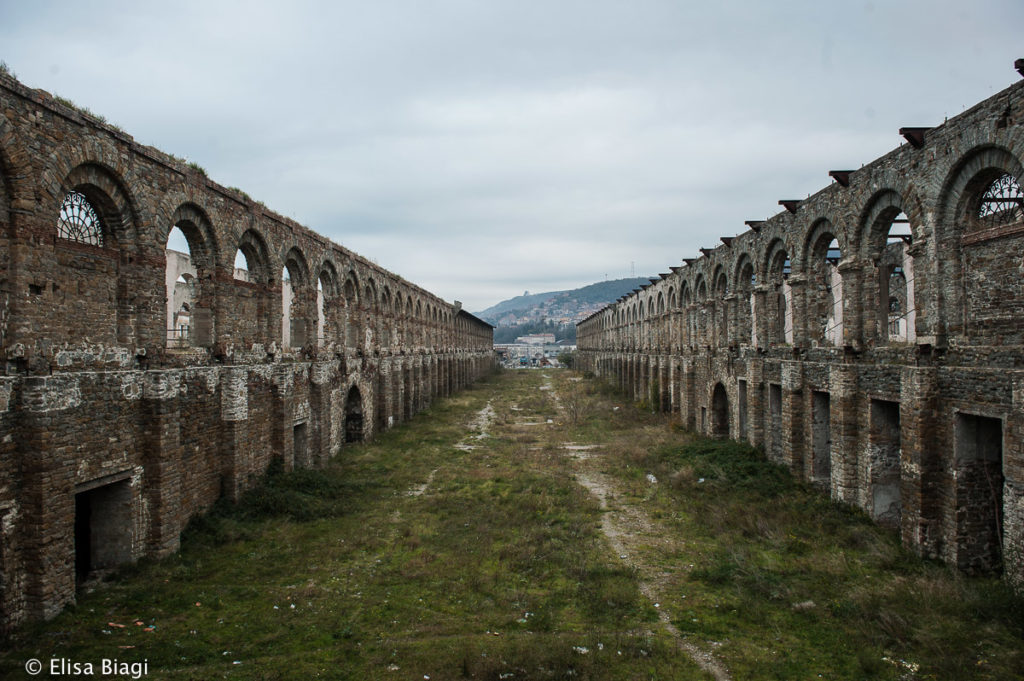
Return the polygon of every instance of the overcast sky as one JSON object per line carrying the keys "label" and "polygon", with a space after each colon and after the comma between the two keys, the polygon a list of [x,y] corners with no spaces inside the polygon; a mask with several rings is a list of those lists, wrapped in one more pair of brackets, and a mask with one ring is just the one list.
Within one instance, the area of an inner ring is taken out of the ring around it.
{"label": "overcast sky", "polygon": [[439,295],[476,311],[523,292],[572,288],[608,278],[655,274],[745,228],[742,221],[776,214],[780,198],[802,198],[828,184],[828,169],[857,168],[899,145],[898,127],[935,125],[1018,80],[1012,61],[1024,55],[1024,1],[733,2],[476,0],[325,2],[146,2],[0,0],[0,56],[25,84],[58,94],[105,116],[140,141],[198,163],[223,185],[240,187],[256,199]]}

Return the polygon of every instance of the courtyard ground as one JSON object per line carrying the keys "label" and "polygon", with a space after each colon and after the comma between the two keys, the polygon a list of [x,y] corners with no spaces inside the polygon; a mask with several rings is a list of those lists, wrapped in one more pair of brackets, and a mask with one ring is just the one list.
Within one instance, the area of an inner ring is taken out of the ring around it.
{"label": "courtyard ground", "polygon": [[238,505],[222,502],[186,531],[180,554],[123,570],[88,592],[52,622],[25,626],[0,651],[0,678],[30,678],[23,668],[29,658],[84,663],[148,661],[147,678],[190,679],[972,679],[1019,679],[1024,668],[1024,603],[996,579],[967,579],[938,564],[923,562],[901,549],[893,532],[875,526],[860,512],[833,503],[744,445],[698,439],[601,384],[568,371],[507,371],[443,401],[369,444],[346,446],[325,470],[272,474]]}

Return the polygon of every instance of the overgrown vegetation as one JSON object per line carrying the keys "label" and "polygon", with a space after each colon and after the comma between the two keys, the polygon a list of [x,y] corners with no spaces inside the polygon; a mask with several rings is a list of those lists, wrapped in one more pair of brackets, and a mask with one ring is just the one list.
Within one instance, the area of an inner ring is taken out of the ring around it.
{"label": "overgrown vegetation", "polygon": [[196,171],[204,177],[208,177],[206,169],[196,162],[191,161],[186,165],[190,168]]}
{"label": "overgrown vegetation", "polygon": [[1016,679],[1024,667],[1024,601],[996,578],[968,578],[941,564],[923,561],[902,548],[894,532],[876,526],[860,510],[830,501],[819,489],[795,480],[785,468],[766,461],[761,453],[741,443],[696,438],[665,427],[663,416],[637,413],[609,388],[592,385],[592,415],[573,432],[577,441],[607,443],[602,465],[659,524],[669,541],[650,546],[647,560],[671,571],[666,590],[677,595],[663,599],[675,625],[689,636],[719,643],[716,652],[737,678],[928,679]]}
{"label": "overgrown vegetation", "polygon": [[[175,557],[130,567],[49,623],[26,626],[0,648],[0,678],[19,678],[26,658],[148,660],[153,678],[189,679],[423,678],[438,679],[707,679],[659,624],[657,614],[665,612],[686,641],[713,654],[736,679],[1017,679],[1024,664],[1024,606],[995,579],[967,579],[940,565],[924,562],[902,550],[895,537],[850,508],[834,504],[745,445],[700,439],[674,428],[663,415],[638,410],[606,385],[565,371],[509,371],[445,401],[366,445],[349,445],[324,470],[273,471],[237,504],[219,502],[209,514],[192,522]],[[600,526],[620,509],[647,524],[647,544],[633,544],[627,560],[611,547]],[[616,490],[615,502],[606,512],[574,476],[603,476]],[[599,445],[575,457],[567,446]]]}
{"label": "overgrown vegetation", "polygon": [[0,60],[0,74],[13,78],[17,78],[16,74],[11,69],[5,61]]}

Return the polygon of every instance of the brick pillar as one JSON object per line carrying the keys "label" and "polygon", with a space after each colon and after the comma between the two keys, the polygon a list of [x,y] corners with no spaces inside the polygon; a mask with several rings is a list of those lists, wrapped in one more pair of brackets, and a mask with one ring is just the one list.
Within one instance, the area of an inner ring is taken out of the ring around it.
{"label": "brick pillar", "polygon": [[804,412],[803,368],[801,361],[781,361],[782,417],[782,431],[781,435],[782,451],[782,463],[786,464],[794,474],[803,479],[808,479],[804,469],[805,440],[803,411]]}
{"label": "brick pillar", "polygon": [[148,508],[147,531],[145,552],[149,555],[164,556],[174,552],[180,547],[180,533],[191,509],[181,509],[181,470],[183,451],[180,439],[180,418],[178,384],[181,376],[179,371],[147,371],[143,378],[142,411],[145,434],[143,455],[144,481],[143,495]]}
{"label": "brick pillar", "polygon": [[769,288],[764,285],[759,285],[755,287],[753,294],[754,300],[754,308],[752,324],[756,338],[756,347],[768,347],[771,338],[770,325],[770,316],[767,305]]}
{"label": "brick pillar", "polygon": [[221,418],[222,422],[221,451],[223,493],[226,498],[237,502],[245,488],[245,465],[246,453],[249,449],[247,441],[248,429],[248,398],[247,369],[243,367],[228,367],[222,372],[220,385],[221,397]]}
{"label": "brick pillar", "polygon": [[859,407],[856,366],[847,364],[835,364],[830,366],[829,375],[831,440],[832,441],[831,484],[833,497],[848,503],[856,504],[858,500],[858,487],[859,417]]}
{"label": "brick pillar", "polygon": [[311,466],[310,451],[307,445],[306,453],[307,459],[302,461],[296,461],[294,454],[294,420],[293,369],[291,364],[277,364],[273,366],[272,383],[272,405],[271,448],[274,458],[280,458],[284,470],[291,471],[296,467],[307,468]]}
{"label": "brick pillar", "polygon": [[793,324],[793,346],[807,347],[809,343],[809,318],[807,302],[807,280],[805,275],[792,274],[787,281],[791,292],[791,301]]}
{"label": "brick pillar", "polygon": [[681,420],[685,428],[692,430],[696,430],[696,400],[695,377],[695,368],[691,358],[684,358],[682,368],[681,413]]}
{"label": "brick pillar", "polygon": [[843,345],[860,350],[864,344],[864,321],[863,280],[864,272],[868,271],[867,264],[859,260],[851,258],[842,260],[837,267],[841,276],[843,301]]}
{"label": "brick pillar", "polygon": [[764,361],[758,358],[747,360],[747,420],[748,440],[752,446],[768,449],[765,438],[766,386],[764,382]]}
{"label": "brick pillar", "polygon": [[928,367],[907,367],[901,371],[900,419],[901,443],[901,532],[903,544],[930,558],[938,558],[943,547],[939,495],[939,485],[941,481],[941,460],[935,442],[935,424],[939,422],[938,401],[937,369]]}
{"label": "brick pillar", "polygon": [[1003,541],[1004,571],[1006,578],[1018,592],[1024,592],[1024,372],[1017,371],[1013,378],[1012,407],[1005,424],[1003,462],[1004,479],[1003,502]]}

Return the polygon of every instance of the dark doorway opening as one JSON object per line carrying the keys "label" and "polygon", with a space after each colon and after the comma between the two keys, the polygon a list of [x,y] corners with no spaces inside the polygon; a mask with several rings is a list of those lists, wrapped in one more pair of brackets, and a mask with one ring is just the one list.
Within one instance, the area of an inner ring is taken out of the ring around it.
{"label": "dark doorway opening", "polygon": [[724,387],[721,383],[717,383],[714,388],[712,398],[712,436],[718,438],[727,438],[729,435],[729,409],[727,393]]}
{"label": "dark doorway opening", "polygon": [[74,541],[75,567],[76,580],[80,584],[100,571],[108,570],[132,560],[132,537],[131,490],[128,479],[80,491],[75,496]]}
{"label": "dark doorway opening", "polygon": [[999,573],[1002,568],[1003,544],[1003,485],[1002,420],[994,418],[958,413],[955,422],[957,551],[957,566],[968,573]]}
{"label": "dark doorway opening", "polygon": [[352,386],[349,392],[346,400],[345,423],[345,439],[346,443],[361,442],[364,440],[364,422],[362,400],[360,392],[356,386]]}

